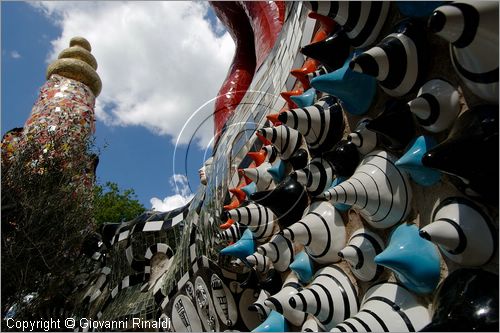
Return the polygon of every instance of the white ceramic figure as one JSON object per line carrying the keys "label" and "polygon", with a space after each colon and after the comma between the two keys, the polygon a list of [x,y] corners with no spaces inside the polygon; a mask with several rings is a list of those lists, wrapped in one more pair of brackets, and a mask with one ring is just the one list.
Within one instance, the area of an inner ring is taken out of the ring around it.
{"label": "white ceramic figure", "polygon": [[406,95],[417,86],[426,73],[427,59],[430,53],[428,49],[425,33],[425,29],[419,21],[411,19],[405,19],[397,24],[392,31],[393,32],[380,41],[376,46],[369,49],[352,59],[349,66],[354,71],[372,76],[376,78],[380,87],[389,95],[394,97],[398,97]]}
{"label": "white ceramic figure", "polygon": [[378,235],[364,228],[362,228],[355,231],[351,236],[346,247],[340,251],[339,256],[349,263],[352,272],[360,281],[373,281],[377,279],[383,271],[383,267],[376,264],[374,261],[375,256],[382,252],[384,248],[384,242]]}
{"label": "white ceramic figure", "polygon": [[499,23],[499,2],[481,1],[458,1],[438,7],[431,16],[428,23],[430,30],[450,43],[450,57],[455,70],[464,83],[474,94],[491,103],[498,104],[499,91],[498,87],[499,47],[498,27]]}
{"label": "white ceramic figure", "polygon": [[199,316],[195,307],[189,298],[190,297],[180,294],[175,298],[173,303],[172,310],[170,317],[172,318],[172,324],[175,331],[184,332],[199,332],[203,331],[203,327]]}
{"label": "white ceramic figure", "polygon": [[425,83],[420,89],[417,97],[408,103],[411,112],[415,114],[418,123],[425,129],[431,132],[436,133],[443,131],[451,127],[460,110],[459,97],[458,91],[447,81],[440,79],[434,79]]}
{"label": "white ceramic figure", "polygon": [[313,196],[317,196],[321,194],[329,188],[334,178],[335,174],[335,169],[333,163],[328,160],[323,158],[319,157],[312,159],[306,168],[298,170],[291,174],[291,177],[297,180],[300,184],[304,185],[309,193]]}
{"label": "white ceramic figure", "polygon": [[338,253],[345,246],[346,234],[344,223],[340,214],[329,202],[322,201],[312,203],[302,219],[283,230],[283,236],[295,242],[305,245],[305,252],[315,261],[323,264],[336,262],[340,260]]}
{"label": "white ceramic figure", "polygon": [[230,242],[235,242],[240,239],[242,235],[244,230],[241,230],[240,224],[236,222],[235,222],[227,229],[222,231],[218,234],[218,238],[223,241]]}
{"label": "white ceramic figure", "polygon": [[275,188],[275,184],[272,175],[267,172],[268,169],[272,167],[272,164],[268,162],[264,162],[256,168],[251,168],[241,169],[241,172],[255,183],[257,191],[271,190]]}
{"label": "white ceramic figure", "polygon": [[285,279],[282,289],[277,293],[273,295],[263,302],[264,304],[270,308],[280,313],[293,325],[300,327],[306,321],[307,315],[305,312],[296,310],[292,308],[289,302],[290,298],[298,293],[302,288],[295,273],[290,271]]}
{"label": "white ceramic figure", "polygon": [[247,226],[249,230],[253,232],[255,240],[263,241],[267,240],[272,235],[276,218],[271,209],[256,203],[249,203],[248,205],[227,211],[226,215],[238,223]]}
{"label": "white ceramic figure", "polygon": [[296,130],[284,125],[280,125],[275,127],[265,128],[258,130],[260,134],[270,141],[280,154],[280,158],[285,161],[289,159],[293,154],[297,152],[300,148],[305,146],[305,141],[302,135]]}
{"label": "white ceramic figure", "polygon": [[319,270],[315,275],[311,284],[304,288],[295,295],[290,298],[289,302],[292,308],[311,314],[317,318],[320,325],[323,329],[329,330],[346,319],[356,314],[359,308],[359,304],[357,287],[351,282],[349,278],[338,266],[332,265]]}
{"label": "white ceramic figure", "polygon": [[342,107],[338,99],[333,96],[328,95],[323,97],[313,105],[308,107],[292,109],[279,114],[278,118],[283,124],[299,131],[304,137],[308,145],[311,150],[317,150],[324,152],[331,150],[342,137],[345,126]]}
{"label": "white ceramic figure", "polygon": [[322,330],[314,316],[313,316],[309,314],[306,320],[302,326],[301,331],[304,332],[321,332],[324,330]]}
{"label": "white ceramic figure", "polygon": [[210,295],[209,290],[202,277],[198,276],[195,281],[194,287],[195,289],[195,297],[198,313],[205,330],[206,331],[218,331],[220,330],[216,312],[214,304]]}
{"label": "white ceramic figure", "polygon": [[263,288],[260,292],[258,297],[256,301],[247,308],[251,311],[257,312],[260,320],[262,322],[267,318],[271,311],[271,308],[264,304],[264,301],[270,297],[269,293],[265,290]]}
{"label": "white ceramic figure", "polygon": [[263,255],[257,252],[255,252],[255,253],[247,257],[246,258],[247,262],[251,264],[256,271],[264,274],[268,272],[273,266],[273,265],[270,259]]}
{"label": "white ceramic figure", "polygon": [[223,322],[229,327],[233,326],[236,322],[238,318],[238,314],[236,304],[233,296],[229,289],[221,279],[216,274],[212,274],[210,282],[212,293],[212,298],[217,313],[222,322]]}
{"label": "white ceramic figure", "polygon": [[343,27],[352,45],[356,48],[361,48],[366,47],[375,42],[386,20],[389,10],[390,2],[369,2],[347,1],[307,1],[303,3],[310,9],[318,14],[330,17]]}
{"label": "white ceramic figure", "polygon": [[294,259],[294,254],[293,245],[291,241],[280,234],[273,236],[269,242],[257,247],[257,252],[263,255],[268,257],[272,262],[275,269],[280,272],[283,272],[287,270],[289,265]]}
{"label": "white ceramic figure", "polygon": [[335,332],[344,332],[348,331],[357,332],[414,332],[419,331],[431,321],[431,317],[425,305],[419,302],[414,295],[405,288],[395,283],[382,283],[374,285],[368,289],[363,298],[361,307],[359,312],[352,317],[339,324],[330,331]]}
{"label": "white ceramic figure", "polygon": [[357,126],[354,132],[350,133],[347,138],[347,139],[355,144],[360,154],[365,155],[369,153],[374,150],[377,145],[377,136],[375,132],[371,131],[366,128],[366,124],[372,119],[367,117],[362,119],[358,122]]}
{"label": "white ceramic figure", "polygon": [[446,199],[439,204],[434,211],[432,217],[433,222],[420,230],[420,236],[435,243],[449,259],[463,266],[480,266],[486,264],[496,252],[496,240],[498,236],[493,226],[492,220],[488,217],[480,207],[468,199],[459,197],[452,197]]}
{"label": "white ceramic figure", "polygon": [[363,217],[370,225],[376,228],[388,228],[405,219],[409,213],[412,196],[412,190],[406,173],[399,170],[395,165],[396,157],[386,151],[376,150],[365,156],[356,170],[352,177],[324,193],[324,197],[334,203],[340,203],[352,205]]}

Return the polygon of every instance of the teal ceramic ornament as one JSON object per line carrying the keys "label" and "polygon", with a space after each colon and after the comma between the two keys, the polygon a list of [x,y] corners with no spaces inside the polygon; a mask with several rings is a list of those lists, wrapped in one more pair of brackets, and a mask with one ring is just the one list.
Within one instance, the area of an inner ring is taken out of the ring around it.
{"label": "teal ceramic ornament", "polygon": [[315,100],[316,94],[316,90],[313,88],[309,88],[311,89],[306,90],[303,94],[290,96],[291,100],[300,108],[307,107],[313,105]]}
{"label": "teal ceramic ornament", "polygon": [[353,115],[361,115],[366,113],[371,105],[375,96],[377,88],[376,80],[374,77],[357,73],[349,68],[349,64],[353,56],[352,54],[346,61],[342,67],[334,72],[319,76],[311,80],[311,85],[318,90],[335,96],[339,98],[344,106],[344,110]]}
{"label": "teal ceramic ornament", "polygon": [[251,331],[254,332],[285,332],[289,331],[288,325],[283,315],[273,310],[271,312],[265,321],[260,325]]}
{"label": "teal ceramic ornament", "polygon": [[275,163],[272,166],[266,170],[271,175],[273,179],[276,184],[281,182],[284,179],[285,175],[285,171],[286,167],[284,162],[280,159]]}
{"label": "teal ceramic ornament", "polygon": [[256,192],[257,190],[256,184],[253,182],[252,182],[247,185],[241,188],[241,190],[245,192],[246,196],[248,197],[252,194]]}
{"label": "teal ceramic ornament", "polygon": [[440,257],[439,252],[435,245],[419,236],[419,231],[417,225],[403,223],[394,229],[390,237],[388,245],[384,251],[375,257],[374,261],[378,264],[386,267],[392,270],[400,282],[406,287],[415,293],[422,294],[431,293],[436,287],[439,281],[440,275]]}
{"label": "teal ceramic ornament", "polygon": [[241,238],[235,243],[222,249],[220,253],[221,255],[225,255],[234,256],[240,259],[246,263],[246,257],[253,254],[255,251],[255,243],[253,234],[248,228],[243,234]]}
{"label": "teal ceramic ornament", "polygon": [[296,273],[297,277],[299,278],[300,282],[305,284],[309,282],[314,274],[312,261],[311,260],[305,251],[302,251],[295,256],[295,260],[290,264],[289,268]]}
{"label": "teal ceramic ornament", "polygon": [[441,175],[439,171],[423,166],[422,162],[422,158],[427,151],[433,148],[438,143],[431,137],[422,135],[410,142],[410,147],[400,159],[395,164],[398,168],[408,173],[413,181],[418,184],[424,186],[431,186],[439,182]]}

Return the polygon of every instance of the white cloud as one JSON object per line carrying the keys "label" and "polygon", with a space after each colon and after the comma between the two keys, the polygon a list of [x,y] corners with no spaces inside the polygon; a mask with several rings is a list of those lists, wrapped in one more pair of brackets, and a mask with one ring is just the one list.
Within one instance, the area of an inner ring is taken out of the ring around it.
{"label": "white cloud", "polygon": [[[228,32],[221,35],[221,24],[217,21],[215,33],[210,27],[210,23],[206,17],[209,9],[208,2],[163,1],[159,2],[75,2],[40,2],[34,4],[62,28],[62,36],[52,42],[53,50],[47,61],[53,61],[73,36],[83,36],[90,41],[93,53],[99,63],[98,72],[103,82],[103,90],[98,99],[96,110],[97,119],[111,126],[125,126],[136,125],[143,126],[158,134],[171,136],[171,140],[174,144],[186,121],[199,107],[216,96],[229,67],[234,51],[234,44]],[[188,143],[195,131],[199,146],[205,148],[213,135],[213,120],[209,119],[197,130],[198,125],[213,113],[212,103],[202,109],[187,126],[180,140],[182,144]]]}
{"label": "white cloud", "polygon": [[190,190],[188,180],[185,175],[175,174],[170,177],[170,183],[172,187],[176,194],[169,196],[165,197],[163,200],[155,197],[151,198],[150,201],[153,210],[164,212],[169,211],[182,206],[188,203],[195,196]]}
{"label": "white cloud", "polygon": [[17,59],[21,58],[21,54],[18,51],[14,50],[10,52],[10,54],[11,58],[16,59]]}

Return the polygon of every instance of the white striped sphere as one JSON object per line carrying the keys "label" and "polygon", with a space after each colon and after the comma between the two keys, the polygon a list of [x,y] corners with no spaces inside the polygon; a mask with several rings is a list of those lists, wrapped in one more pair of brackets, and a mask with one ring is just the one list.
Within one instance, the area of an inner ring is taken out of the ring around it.
{"label": "white striped sphere", "polygon": [[260,292],[258,297],[256,301],[250,305],[248,309],[251,311],[254,311],[258,313],[260,321],[263,322],[269,315],[271,311],[271,308],[264,304],[264,301],[270,297],[269,293],[263,289]]}
{"label": "white striped sphere", "polygon": [[365,155],[369,153],[374,150],[377,145],[377,134],[372,131],[367,129],[366,126],[372,119],[367,117],[360,120],[357,125],[355,131],[349,134],[347,139],[355,144],[360,154]]}
{"label": "white striped sphere", "polygon": [[318,319],[320,326],[324,329],[329,330],[346,319],[356,314],[359,308],[359,304],[357,287],[353,284],[349,278],[339,267],[332,265],[319,270],[315,275],[311,284],[304,288],[289,300],[291,306],[297,310],[311,314]]}
{"label": "white striped sphere", "polygon": [[308,315],[304,312],[293,309],[289,303],[289,298],[297,294],[302,289],[302,285],[300,284],[296,275],[293,271],[290,271],[285,279],[281,290],[264,301],[264,304],[270,308],[280,313],[293,325],[301,327],[305,321]]}
{"label": "white striped sphere", "polygon": [[381,283],[373,286],[368,289],[363,298],[360,311],[354,316],[337,325],[331,332],[344,332],[348,331],[357,332],[412,332],[419,331],[429,323],[431,319],[427,308],[416,299],[414,295],[405,288],[395,283]]}
{"label": "white striped sphere", "polygon": [[273,265],[270,259],[263,255],[257,252],[255,252],[255,253],[247,257],[246,258],[246,259],[253,267],[256,271],[263,274],[268,272],[272,267],[273,269]]}
{"label": "white striped sphere", "polygon": [[394,163],[397,158],[388,152],[380,150],[376,150],[365,156],[353,175],[345,181],[324,193],[324,197],[334,203],[341,203],[351,205],[357,210],[370,225],[376,228],[387,228],[392,226],[405,219],[409,213],[412,196],[412,190],[406,173],[399,170]]}
{"label": "white striped sphere", "polygon": [[272,210],[262,205],[255,203],[249,203],[248,205],[231,210],[226,212],[227,216],[237,222],[248,227],[248,229],[253,233],[255,240],[265,240],[273,234],[274,226],[276,218]]}
{"label": "white striped sphere", "polygon": [[224,230],[219,233],[219,239],[229,242],[235,242],[240,239],[245,229],[246,228],[242,228],[238,222],[234,222],[228,229]]}
{"label": "white striped sphere", "polygon": [[443,131],[451,127],[460,110],[459,97],[458,91],[448,82],[441,79],[434,79],[425,83],[419,90],[417,98],[407,103],[411,112],[415,114],[418,123],[425,129],[431,132],[436,133]]}
{"label": "white striped sphere", "polygon": [[350,68],[358,72],[367,74],[376,77],[380,86],[389,96],[398,97],[408,94],[417,85],[425,73],[426,61],[428,51],[425,38],[425,29],[416,21],[407,19],[397,25],[394,32],[387,36],[379,43],[374,47],[362,53],[351,60],[350,64]]}
{"label": "white striped sphere", "polygon": [[366,229],[362,228],[355,231],[351,236],[346,247],[340,251],[339,255],[346,261],[349,263],[352,272],[360,281],[373,281],[377,279],[383,271],[383,267],[375,263],[374,260],[375,256],[382,252],[385,246],[382,239],[376,234]]}
{"label": "white striped sphere", "polygon": [[366,47],[375,42],[386,20],[389,10],[390,2],[384,1],[379,2],[357,1],[306,1],[305,5],[315,12],[324,16],[328,16],[334,20],[343,27],[353,46],[356,48]]}
{"label": "white striped sphere", "polygon": [[346,233],[344,223],[340,214],[329,202],[322,201],[312,203],[302,219],[287,228],[283,229],[283,235],[287,238],[293,241],[304,245],[306,253],[315,261],[323,264],[336,262],[340,260],[338,253],[345,246],[346,238]]}
{"label": "white striped sphere", "polygon": [[329,188],[334,178],[335,174],[335,169],[333,163],[326,159],[320,158],[313,158],[309,164],[306,168],[295,171],[295,173],[291,177],[295,177],[298,182],[305,186],[310,195],[314,197],[320,195]]}
{"label": "white striped sphere", "polygon": [[299,150],[304,143],[304,139],[302,135],[296,130],[284,125],[280,125],[275,127],[267,128],[260,129],[259,131],[266,139],[270,140],[273,145],[277,150],[280,154],[281,159],[286,161],[296,152]]}
{"label": "white striped sphere", "polygon": [[279,114],[279,119],[283,124],[299,131],[304,137],[310,149],[323,152],[330,151],[335,145],[342,138],[345,125],[342,108],[337,98],[333,96],[325,96],[313,105],[308,107],[292,109]]}
{"label": "white striped sphere", "polygon": [[263,255],[268,257],[272,262],[275,269],[280,272],[287,271],[290,264],[294,259],[294,253],[293,246],[292,242],[288,239],[279,234],[274,236],[273,236],[269,242],[262,245],[257,248],[257,252]]}
{"label": "white striped sphere", "polygon": [[420,235],[437,244],[440,248],[445,256],[451,260],[461,265],[474,267],[481,266],[489,262],[496,251],[495,241],[497,237],[492,221],[480,207],[467,198],[455,197],[444,199],[435,209],[432,216],[432,223],[424,227],[420,231]]}
{"label": "white striped sphere", "polygon": [[272,176],[267,170],[273,165],[268,162],[264,162],[259,166],[254,168],[250,168],[242,169],[243,174],[252,180],[255,184],[258,192],[259,191],[271,190],[275,188],[275,184]]}
{"label": "white striped sphere", "polygon": [[491,103],[498,104],[499,90],[498,86],[499,48],[498,26],[499,22],[499,3],[494,1],[460,1],[444,5],[437,8],[430,17],[429,24],[430,30],[451,43],[450,48],[451,59],[456,72],[463,82],[474,94]]}

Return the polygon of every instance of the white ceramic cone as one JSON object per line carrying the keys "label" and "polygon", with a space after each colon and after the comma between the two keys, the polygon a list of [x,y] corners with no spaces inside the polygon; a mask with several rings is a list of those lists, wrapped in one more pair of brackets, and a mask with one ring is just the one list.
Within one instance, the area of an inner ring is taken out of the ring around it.
{"label": "white ceramic cone", "polygon": [[366,229],[362,228],[355,231],[351,236],[346,247],[340,251],[340,256],[349,263],[352,272],[360,281],[372,281],[378,278],[383,271],[383,267],[376,264],[374,261],[375,256],[382,252],[384,248],[384,244],[381,238],[376,234]]}
{"label": "white ceramic cone", "polygon": [[250,168],[242,169],[243,174],[252,180],[253,180],[256,185],[257,191],[271,190],[275,188],[275,184],[272,176],[266,171],[273,165],[268,162],[263,162],[261,165],[255,168]]}
{"label": "white ceramic cone", "polygon": [[377,150],[365,156],[354,173],[349,179],[325,192],[323,196],[333,203],[341,203],[351,205],[360,213],[370,225],[376,228],[387,228],[392,226],[405,219],[409,213],[412,196],[412,190],[406,173],[399,170],[393,163],[397,160],[393,155],[381,150]]}
{"label": "white ceramic cone", "polygon": [[228,229],[224,230],[219,234],[221,239],[225,241],[231,242],[235,242],[241,238],[242,232],[238,223],[236,221],[235,223],[231,225]]}
{"label": "white ceramic cone", "polygon": [[365,155],[369,153],[374,150],[377,144],[377,136],[375,132],[366,129],[366,124],[372,119],[368,118],[362,118],[359,122],[354,132],[350,133],[347,139],[353,142],[357,148],[360,154]]}
{"label": "white ceramic cone", "polygon": [[307,190],[312,196],[316,196],[322,193],[329,188],[333,180],[334,176],[335,169],[332,163],[326,159],[320,158],[313,158],[306,168],[299,170],[295,171],[295,176],[298,182],[305,186]]}
{"label": "white ceramic cone", "polygon": [[448,82],[440,79],[434,79],[425,83],[419,91],[417,98],[409,102],[410,111],[414,113],[420,126],[429,131],[435,133],[443,131],[451,127],[460,110],[459,97],[458,91]]}
{"label": "white ceramic cone", "polygon": [[394,283],[383,283],[376,284],[368,289],[364,296],[360,310],[357,314],[334,327],[331,331],[335,332],[356,331],[366,332],[370,331],[375,332],[410,332],[419,331],[429,323],[430,323],[431,317],[426,307],[420,302],[416,298],[413,294],[403,287]]}
{"label": "white ceramic cone", "polygon": [[276,218],[272,211],[268,208],[262,205],[254,203],[251,203],[246,206],[240,207],[226,212],[228,217],[243,225],[246,225],[254,235],[255,239],[261,241],[266,240],[273,234],[274,226]]}
{"label": "white ceramic cone", "polygon": [[289,301],[290,297],[294,296],[302,287],[299,283],[296,275],[294,272],[290,271],[285,279],[282,289],[277,293],[272,296],[263,302],[268,307],[280,313],[293,325],[300,327],[305,321],[307,317],[306,313],[294,309],[290,306]]}
{"label": "white ceramic cone", "polygon": [[271,260],[265,256],[257,252],[256,252],[250,256],[246,257],[246,260],[252,265],[255,270],[261,273],[267,273],[273,266]]}
{"label": "white ceramic cone", "polygon": [[337,253],[345,246],[346,234],[344,223],[341,216],[332,204],[324,202],[315,202],[311,204],[308,211],[301,220],[282,230],[284,237],[301,244],[305,245],[305,250],[310,257],[315,261],[319,263],[332,263],[341,260]]}
{"label": "white ceramic cone", "polygon": [[332,265],[319,270],[315,275],[311,284],[304,288],[296,295],[290,298],[289,302],[292,308],[309,313],[316,317],[321,327],[328,330],[332,328],[341,322],[357,313],[359,308],[358,294],[357,289],[347,276],[338,266]]}
{"label": "white ceramic cone", "polygon": [[453,261],[461,265],[468,266],[481,266],[487,263],[495,253],[497,234],[493,227],[492,221],[484,212],[481,208],[471,201],[465,198],[448,198],[441,202],[433,213],[433,222],[420,230],[420,235],[438,245],[446,256]]}
{"label": "white ceramic cone", "polygon": [[272,262],[275,269],[280,272],[285,272],[290,264],[294,259],[294,254],[293,245],[291,241],[278,234],[278,235],[273,236],[269,242],[262,245],[257,248],[258,253],[268,257]]}
{"label": "white ceramic cone", "polygon": [[270,296],[268,292],[263,289],[260,292],[258,297],[256,301],[249,306],[249,310],[251,311],[255,311],[258,313],[259,317],[262,322],[267,318],[271,311],[271,308],[264,304],[264,301]]}
{"label": "white ceramic cone", "polygon": [[480,1],[460,1],[438,7],[431,16],[429,20],[429,29],[451,43],[450,52],[452,63],[458,75],[469,89],[475,94],[490,103],[498,104],[499,99],[498,80],[499,53],[498,42],[499,6],[498,2]]}
{"label": "white ceramic cone", "polygon": [[259,130],[266,139],[270,140],[279,153],[282,160],[288,160],[299,148],[305,144],[303,136],[296,130],[283,125],[276,126],[278,127],[264,128]]}

